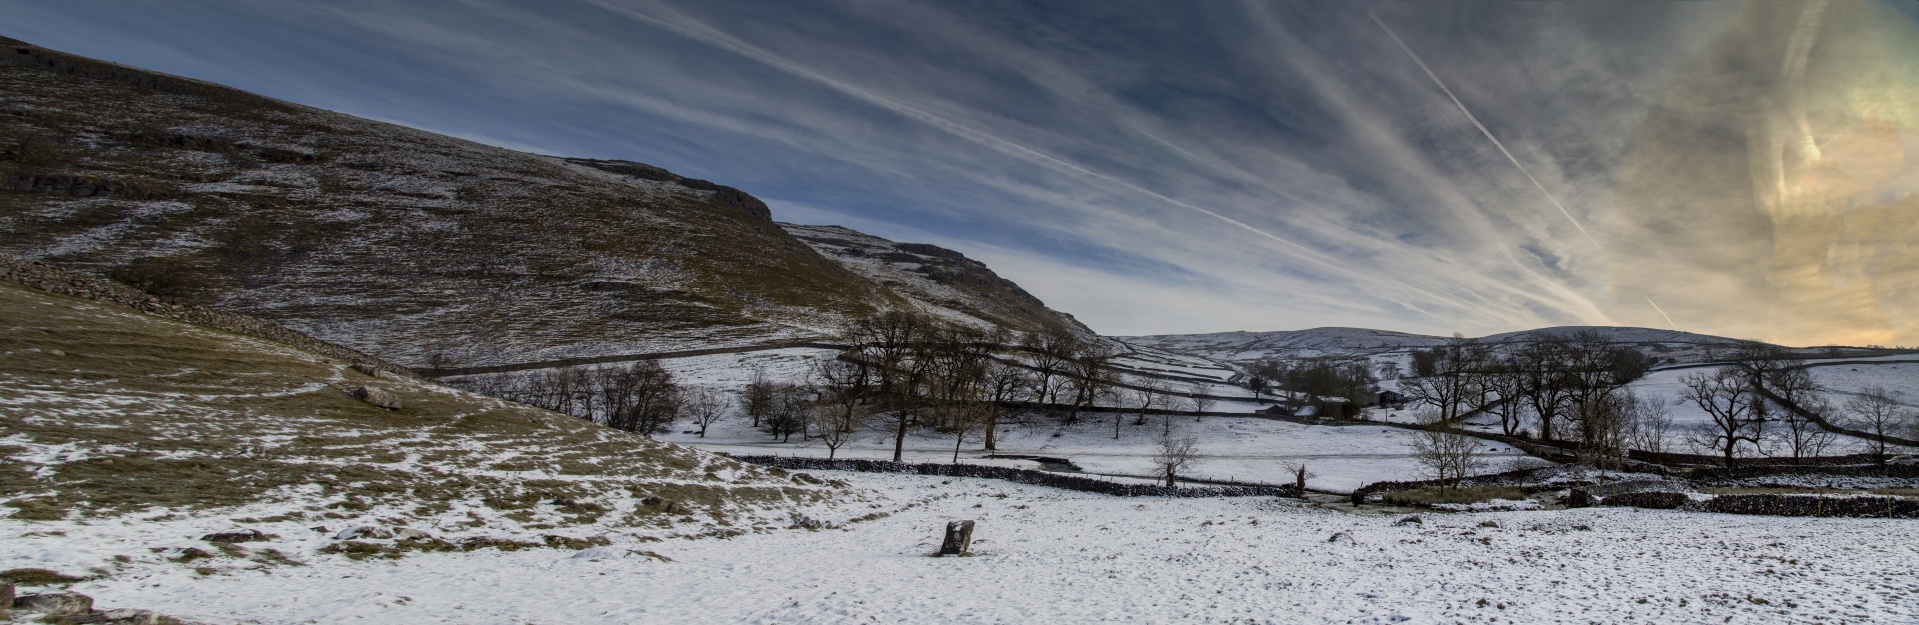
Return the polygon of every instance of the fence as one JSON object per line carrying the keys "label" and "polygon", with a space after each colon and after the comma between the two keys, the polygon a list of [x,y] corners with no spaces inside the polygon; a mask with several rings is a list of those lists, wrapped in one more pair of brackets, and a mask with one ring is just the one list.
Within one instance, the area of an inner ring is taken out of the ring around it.
{"label": "fence", "polygon": [[842,470],[864,472],[995,479],[1024,484],[1127,497],[1238,497],[1257,496],[1294,498],[1300,495],[1292,486],[1218,486],[1183,488],[1114,482],[1041,471],[1003,467],[963,464],[910,463],[857,459],[832,459],[780,456],[744,456],[731,456],[739,461],[791,470]]}

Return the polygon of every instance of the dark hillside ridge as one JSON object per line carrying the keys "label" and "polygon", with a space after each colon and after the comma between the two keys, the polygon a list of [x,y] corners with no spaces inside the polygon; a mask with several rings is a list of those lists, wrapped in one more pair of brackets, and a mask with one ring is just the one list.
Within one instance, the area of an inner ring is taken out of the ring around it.
{"label": "dark hillside ridge", "polygon": [[[8,39],[0,49],[0,218],[0,253],[116,279],[172,300],[258,317],[343,346],[414,367],[443,368],[819,339],[822,330],[879,310],[922,305],[828,258],[772,222],[766,203],[738,189],[628,161],[562,158],[523,153],[284,102],[209,83],[78,57]],[[1022,307],[1040,318],[1058,313]]]}

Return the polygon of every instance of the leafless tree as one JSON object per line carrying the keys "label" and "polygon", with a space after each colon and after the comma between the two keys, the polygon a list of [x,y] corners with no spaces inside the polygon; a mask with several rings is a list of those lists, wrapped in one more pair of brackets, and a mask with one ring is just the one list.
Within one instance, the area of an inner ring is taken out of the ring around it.
{"label": "leafless tree", "polygon": [[678,418],[681,407],[681,392],[672,375],[655,360],[641,360],[622,367],[603,367],[594,371],[595,389],[603,423],[607,426],[648,436],[665,431],[666,427]]}
{"label": "leafless tree", "polygon": [[1433,407],[1438,419],[1449,423],[1469,410],[1468,399],[1479,394],[1476,373],[1484,367],[1487,360],[1487,352],[1477,341],[1456,333],[1446,344],[1434,348],[1431,364],[1431,375],[1401,381],[1401,386],[1413,401]]}
{"label": "leafless tree", "polygon": [[[1128,395],[1132,402],[1138,406],[1135,425],[1146,425],[1145,411],[1162,402],[1168,397],[1169,386],[1165,381],[1155,378],[1142,378],[1135,387],[1130,389]],[[1115,438],[1118,438],[1117,428]]]}
{"label": "leafless tree", "polygon": [[1006,414],[1005,403],[1013,400],[1033,379],[1026,374],[1025,369],[998,361],[987,362],[982,385],[985,389],[989,410],[986,414],[986,423],[980,425],[987,431],[982,445],[988,452],[998,448],[996,438],[999,434],[999,420]]}
{"label": "leafless tree", "polygon": [[1436,411],[1423,411],[1418,417],[1424,429],[1419,430],[1409,443],[1415,460],[1436,480],[1440,482],[1442,489],[1456,487],[1460,481],[1483,466],[1480,442],[1475,438],[1451,430],[1446,419]]}
{"label": "leafless tree", "polygon": [[1747,373],[1740,366],[1721,367],[1710,374],[1703,373],[1684,376],[1680,380],[1686,387],[1683,398],[1693,403],[1709,415],[1711,422],[1696,429],[1691,433],[1693,444],[1722,453],[1726,467],[1732,467],[1743,443],[1759,447],[1767,416],[1762,402],[1752,394]]}
{"label": "leafless tree", "polygon": [[838,449],[850,442],[861,429],[869,413],[867,407],[859,403],[856,397],[841,394],[836,390],[822,391],[822,399],[812,406],[813,416],[811,423],[814,436],[829,449],[829,459],[834,458]]}
{"label": "leafless tree", "polygon": [[732,400],[728,395],[710,387],[700,386],[688,389],[684,394],[684,409],[686,414],[698,428],[699,437],[704,438],[710,426],[722,419],[732,407]]}
{"label": "leafless tree", "polygon": [[1286,471],[1294,476],[1296,489],[1300,498],[1304,499],[1306,495],[1306,483],[1309,478],[1317,477],[1317,474],[1308,471],[1307,466],[1303,461],[1291,462],[1290,460],[1282,465]]}
{"label": "leafless tree", "polygon": [[1664,452],[1669,443],[1673,422],[1666,404],[1658,397],[1636,398],[1631,407],[1632,416],[1630,435],[1630,446],[1634,449],[1657,453]]}
{"label": "leafless tree", "polygon": [[1175,487],[1177,474],[1189,466],[1198,456],[1196,439],[1192,437],[1174,438],[1167,436],[1160,439],[1157,453],[1153,457],[1152,461],[1161,471],[1167,488]]}
{"label": "leafless tree", "polygon": [[756,366],[752,371],[748,382],[741,392],[744,411],[751,420],[751,427],[760,428],[764,419],[775,410],[775,382],[769,379],[764,368]]}
{"label": "leafless tree", "polygon": [[1888,444],[1884,437],[1896,436],[1906,429],[1908,421],[1915,418],[1902,410],[1892,391],[1880,386],[1868,386],[1844,403],[1844,411],[1847,416],[1846,424],[1871,436],[1865,438],[1868,450],[1878,464],[1884,464],[1888,456]]}
{"label": "leafless tree", "polygon": [[[1198,382],[1194,382],[1188,385],[1188,404],[1195,413],[1195,421],[1198,422],[1205,413],[1210,411],[1215,407],[1217,400],[1210,396],[1208,386]],[[1170,436],[1170,420],[1165,435]]]}

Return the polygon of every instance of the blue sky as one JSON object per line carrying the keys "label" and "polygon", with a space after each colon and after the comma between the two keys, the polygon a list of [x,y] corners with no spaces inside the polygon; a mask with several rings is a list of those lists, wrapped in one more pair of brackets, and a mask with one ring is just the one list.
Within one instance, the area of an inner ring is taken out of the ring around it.
{"label": "blue sky", "polygon": [[1741,313],[1675,301],[1658,311],[1655,291],[1619,277],[1616,179],[1642,125],[1686,66],[1742,18],[1742,2],[1237,2],[806,0],[770,2],[641,0],[382,2],[0,0],[10,17],[0,34],[80,54],[226,84],[296,102],[533,152],[639,161],[741,188],[768,201],[780,221],[840,224],[898,240],[931,242],[964,251],[1107,335],[1358,326],[1430,333],[1484,334],[1554,324],[1627,324],[1749,336],[1762,332]]}

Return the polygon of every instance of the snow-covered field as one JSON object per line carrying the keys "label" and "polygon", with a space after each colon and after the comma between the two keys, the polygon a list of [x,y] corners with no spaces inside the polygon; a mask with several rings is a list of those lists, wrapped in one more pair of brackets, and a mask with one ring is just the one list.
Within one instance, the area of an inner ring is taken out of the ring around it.
{"label": "snow-covered field", "polygon": [[[1895,392],[1894,397],[1910,410],[1919,410],[1919,362],[1911,362],[1909,356],[1884,359],[1873,364],[1848,362],[1810,367],[1821,393],[1830,403],[1835,412],[1830,418],[1843,422],[1847,417],[1842,407],[1845,402],[1867,386],[1881,386]],[[1665,404],[1676,428],[1687,428],[1711,424],[1711,417],[1694,403],[1685,399],[1686,388],[1682,380],[1689,375],[1709,373],[1710,368],[1685,368],[1653,371],[1626,388],[1642,398],[1657,398]],[[1866,440],[1837,434],[1827,454],[1859,453],[1866,450]],[[1677,442],[1680,448],[1668,451],[1688,451],[1683,440]]]}
{"label": "snow-covered field", "polygon": [[[1289,463],[1305,463],[1310,474],[1308,488],[1343,493],[1376,481],[1419,479],[1422,471],[1408,448],[1413,432],[1374,425],[1320,426],[1260,418],[1208,417],[1196,421],[1189,417],[1173,417],[1174,437],[1196,437],[1201,458],[1183,475],[1191,478],[1272,483],[1292,483]],[[1157,474],[1151,460],[1164,427],[1163,416],[1149,416],[1147,425],[1133,425],[1134,415],[1122,415],[1121,438],[1114,439],[1113,413],[1090,413],[1084,423],[1065,427],[1036,416],[1031,424],[1005,424],[996,446],[998,455],[1026,455],[1068,459],[1088,473],[1148,477]],[[745,420],[737,418],[717,424],[704,439],[682,431],[661,438],[711,451],[737,454],[826,456],[829,449],[816,441],[771,442],[769,435],[753,430]],[[903,459],[910,462],[951,462],[956,438],[927,433],[909,434]],[[892,459],[893,443],[882,423],[835,453],[838,458]],[[988,459],[976,434],[961,445],[961,462],[1038,468],[1037,463],[1022,460]],[[1487,442],[1488,471],[1501,470],[1521,453],[1498,443]]]}
{"label": "snow-covered field", "polygon": [[[1919,618],[1919,523],[1898,520],[1775,518],[1621,509],[1423,514],[1423,524],[1394,524],[1400,514],[1345,514],[1264,498],[1212,499],[1120,498],[978,480],[820,472],[872,492],[857,505],[807,511],[820,520],[841,521],[872,512],[892,512],[884,518],[818,531],[784,530],[733,537],[641,543],[618,535],[610,548],[414,554],[399,560],[352,560],[315,551],[335,541],[291,527],[279,539],[243,547],[272,548],[302,565],[239,564],[191,537],[233,526],[221,516],[126,522],[0,522],[0,568],[38,567],[80,575],[96,568],[111,575],[73,586],[106,607],[136,607],[213,623],[438,623],[535,625],[757,623],[1669,623],[1913,623]],[[931,558],[942,525],[957,518],[978,520],[972,558]],[[181,548],[197,546],[217,554],[189,565],[165,560]],[[671,560],[627,554],[641,549]]]}

